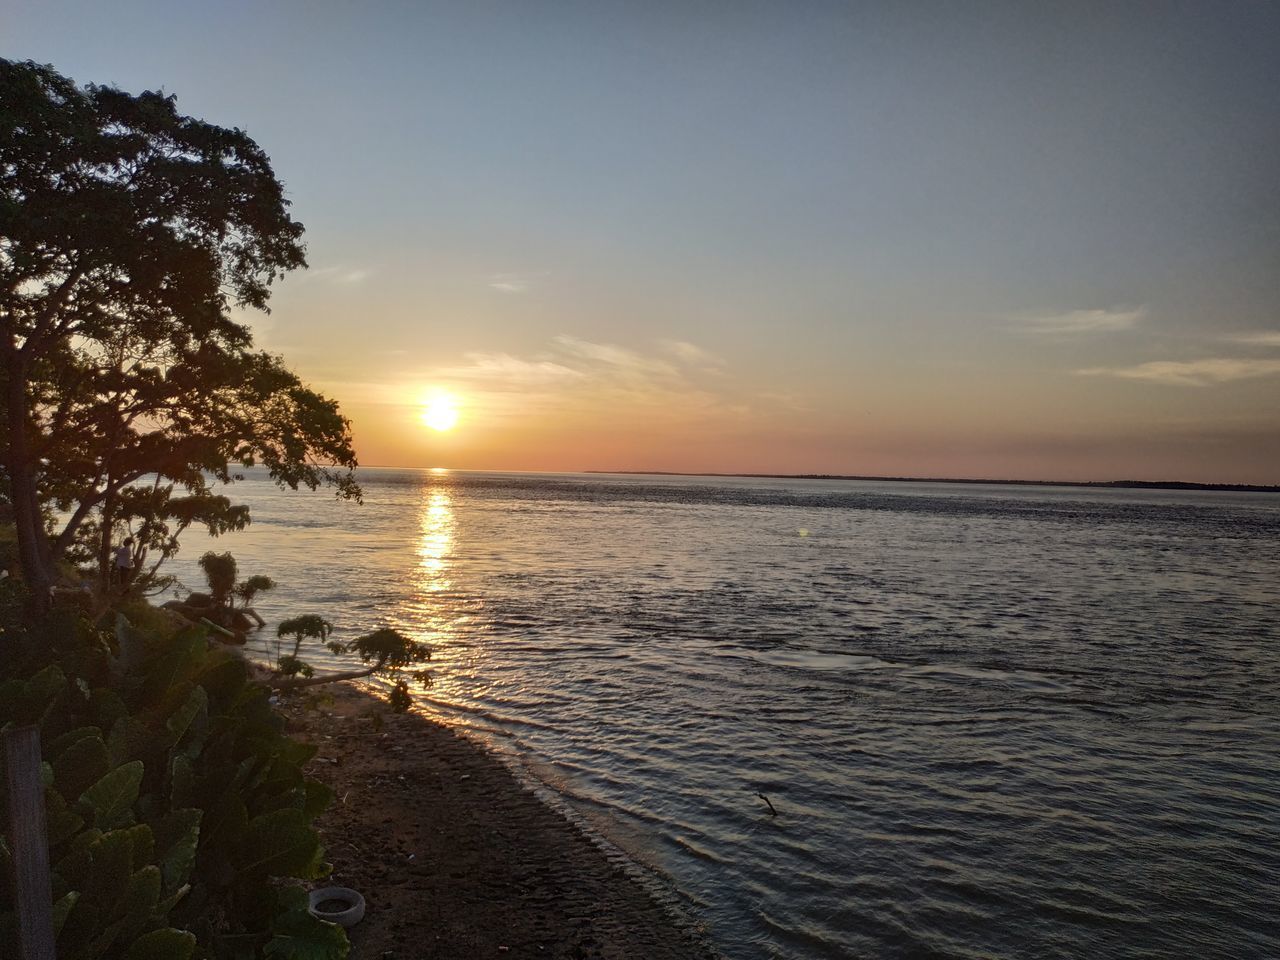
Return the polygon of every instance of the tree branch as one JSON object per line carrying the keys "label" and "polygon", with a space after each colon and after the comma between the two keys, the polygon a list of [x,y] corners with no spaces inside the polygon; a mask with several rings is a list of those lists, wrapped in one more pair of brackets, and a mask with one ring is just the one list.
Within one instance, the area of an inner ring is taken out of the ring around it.
{"label": "tree branch", "polygon": [[60,333],[60,325],[52,322],[55,314],[65,303],[74,285],[85,273],[83,266],[77,263],[48,298],[36,318],[31,331],[19,352],[25,357],[36,356],[43,347]]}

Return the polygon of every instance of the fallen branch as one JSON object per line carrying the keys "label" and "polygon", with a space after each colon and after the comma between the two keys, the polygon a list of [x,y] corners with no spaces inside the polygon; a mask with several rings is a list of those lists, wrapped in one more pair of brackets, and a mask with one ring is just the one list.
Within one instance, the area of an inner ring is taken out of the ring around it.
{"label": "fallen branch", "polygon": [[292,677],[281,677],[269,679],[267,683],[273,689],[279,691],[288,691],[328,683],[367,678],[385,665],[381,661],[373,666],[359,670],[306,678]]}

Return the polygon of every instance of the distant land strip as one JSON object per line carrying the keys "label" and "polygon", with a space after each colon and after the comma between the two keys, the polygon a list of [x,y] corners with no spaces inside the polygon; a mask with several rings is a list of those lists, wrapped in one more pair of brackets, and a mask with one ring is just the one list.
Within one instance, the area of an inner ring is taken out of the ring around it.
{"label": "distant land strip", "polygon": [[1118,489],[1138,489],[1272,493],[1280,493],[1280,485],[1267,485],[1170,481],[1115,480],[1107,481],[1022,480],[844,475],[818,474],[722,473],[687,473],[672,471],[635,470],[585,470],[587,474],[728,478],[745,478],[799,480],[848,480],[882,482],[989,485],[1049,486]]}

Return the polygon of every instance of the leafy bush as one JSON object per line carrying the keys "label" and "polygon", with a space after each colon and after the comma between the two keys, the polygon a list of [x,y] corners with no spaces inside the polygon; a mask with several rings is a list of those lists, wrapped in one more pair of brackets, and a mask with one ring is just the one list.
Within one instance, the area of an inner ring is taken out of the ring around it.
{"label": "leafy bush", "polygon": [[208,550],[199,560],[199,564],[205,575],[214,602],[220,605],[228,603],[236,584],[237,564],[231,553],[227,552],[219,554]]}
{"label": "leafy bush", "polygon": [[[293,639],[292,652],[282,654],[278,648],[273,687],[285,691],[344,680],[359,679],[376,675],[395,681],[387,700],[393,711],[403,713],[413,705],[408,683],[401,674],[402,670],[428,662],[431,656],[430,647],[425,643],[413,640],[393,629],[384,628],[346,642],[329,640],[334,625],[317,615],[304,615],[282,621],[277,628],[278,637]],[[353,653],[369,666],[360,670],[317,676],[312,665],[300,657],[303,642],[308,639],[321,641],[331,653],[338,655]],[[422,669],[411,672],[411,676],[425,686],[430,685],[431,677],[429,671]]]}
{"label": "leafy bush", "polygon": [[[8,628],[0,636],[7,657],[0,664],[0,725],[38,723],[45,763],[46,806],[59,960],[88,960],[99,957],[240,960],[261,956],[340,960],[349,949],[342,929],[310,917],[299,881],[318,878],[328,872],[312,820],[330,802],[330,790],[304,777],[301,768],[315,749],[288,739],[268,702],[268,688],[251,681],[244,661],[209,644],[203,631],[194,627],[169,636],[139,631],[121,616],[112,633],[75,619],[71,612],[59,611],[34,629]],[[7,870],[0,873],[0,954],[8,956],[14,925]],[[7,821],[7,798],[0,784],[0,815]],[[7,860],[8,847],[0,842],[0,860]]]}

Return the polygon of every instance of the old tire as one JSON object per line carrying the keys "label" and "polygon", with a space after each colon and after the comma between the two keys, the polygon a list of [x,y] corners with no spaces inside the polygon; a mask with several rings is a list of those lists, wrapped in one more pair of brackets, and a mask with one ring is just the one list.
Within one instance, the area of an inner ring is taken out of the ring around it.
{"label": "old tire", "polygon": [[[358,892],[348,888],[335,886],[316,889],[309,893],[309,911],[316,918],[348,928],[358,923],[364,916],[366,905],[363,896]],[[344,906],[339,909],[332,909],[332,901],[340,901]],[[322,904],[326,909],[320,909]]]}

